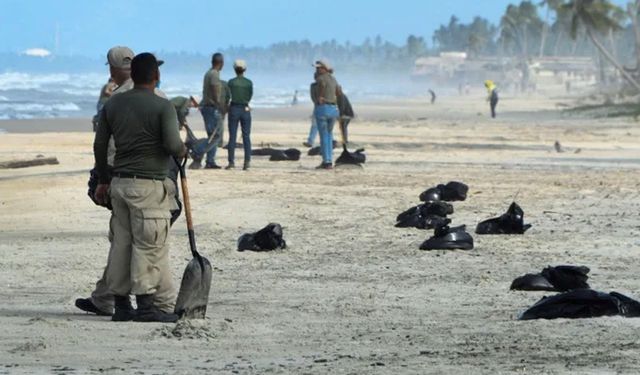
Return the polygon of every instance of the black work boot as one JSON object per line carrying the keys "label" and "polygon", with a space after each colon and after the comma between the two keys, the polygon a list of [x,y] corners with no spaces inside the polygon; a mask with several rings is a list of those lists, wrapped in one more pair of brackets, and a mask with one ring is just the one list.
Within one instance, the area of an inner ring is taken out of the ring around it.
{"label": "black work boot", "polygon": [[75,306],[80,309],[88,313],[92,313],[101,316],[110,316],[114,315],[110,312],[101,310],[92,302],[91,298],[78,298],[75,302]]}
{"label": "black work boot", "polygon": [[137,322],[157,322],[174,323],[179,319],[178,315],[171,313],[167,313],[161,310],[153,304],[153,295],[149,294],[145,295],[136,295],[137,306],[138,308],[135,317],[132,319]]}
{"label": "black work boot", "polygon": [[115,308],[115,312],[112,317],[112,321],[130,321],[134,319],[136,312],[131,303],[129,295],[125,296],[114,296]]}

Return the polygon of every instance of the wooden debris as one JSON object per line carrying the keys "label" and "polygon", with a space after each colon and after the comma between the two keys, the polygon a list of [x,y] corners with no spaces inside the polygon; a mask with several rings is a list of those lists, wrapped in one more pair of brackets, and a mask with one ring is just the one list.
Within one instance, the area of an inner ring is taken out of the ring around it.
{"label": "wooden debris", "polygon": [[23,160],[15,160],[0,162],[0,169],[11,169],[31,167],[35,166],[48,165],[55,165],[60,164],[56,157],[36,157],[38,158]]}

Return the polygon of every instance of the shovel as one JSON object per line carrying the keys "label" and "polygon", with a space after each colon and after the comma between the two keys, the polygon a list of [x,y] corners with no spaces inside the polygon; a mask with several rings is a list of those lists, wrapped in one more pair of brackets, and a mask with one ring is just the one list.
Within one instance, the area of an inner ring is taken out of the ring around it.
{"label": "shovel", "polygon": [[212,278],[212,268],[209,260],[199,254],[196,248],[195,236],[193,228],[189,195],[187,184],[185,168],[187,158],[185,157],[182,163],[176,162],[179,166],[185,213],[187,224],[190,249],[193,257],[189,262],[184,272],[175,308],[175,312],[180,318],[191,319],[205,319]]}
{"label": "shovel", "polygon": [[207,138],[198,139],[188,125],[185,124],[183,125],[187,132],[187,141],[189,144],[190,153],[193,160],[201,160],[207,152],[208,152],[215,146],[213,140],[217,132],[214,130],[211,135]]}

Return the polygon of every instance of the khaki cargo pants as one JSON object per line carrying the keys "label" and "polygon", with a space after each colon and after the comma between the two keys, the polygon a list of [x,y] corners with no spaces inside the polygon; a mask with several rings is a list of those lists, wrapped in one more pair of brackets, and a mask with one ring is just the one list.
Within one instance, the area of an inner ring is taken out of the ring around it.
{"label": "khaki cargo pants", "polygon": [[[173,312],[176,296],[168,261],[168,243],[166,239],[168,234],[170,211],[178,208],[174,198],[176,185],[168,178],[163,182],[151,180],[114,178],[111,185],[110,195],[114,208],[111,220],[109,237],[111,244],[108,264],[101,279],[96,283],[96,287],[91,296],[92,302],[100,309],[107,312],[113,312],[113,293],[106,280],[118,281],[121,285],[115,288],[123,288],[123,285],[130,284],[125,294],[154,294],[154,305],[167,312]],[[141,289],[134,289],[133,283],[147,291],[140,293]],[[119,294],[124,289],[117,289]],[[122,281],[128,277],[128,282]],[[134,243],[141,245],[136,247]],[[113,271],[112,266],[116,267]]]}

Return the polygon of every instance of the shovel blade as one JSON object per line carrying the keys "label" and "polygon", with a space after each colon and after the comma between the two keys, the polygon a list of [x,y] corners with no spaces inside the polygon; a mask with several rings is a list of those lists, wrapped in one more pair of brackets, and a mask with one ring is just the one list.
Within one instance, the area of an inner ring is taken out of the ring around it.
{"label": "shovel blade", "polygon": [[210,262],[205,258],[200,256],[192,259],[188,264],[184,272],[175,308],[175,312],[180,318],[191,319],[203,319],[205,318],[212,278],[212,268]]}

